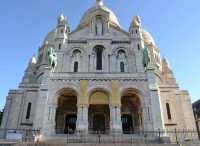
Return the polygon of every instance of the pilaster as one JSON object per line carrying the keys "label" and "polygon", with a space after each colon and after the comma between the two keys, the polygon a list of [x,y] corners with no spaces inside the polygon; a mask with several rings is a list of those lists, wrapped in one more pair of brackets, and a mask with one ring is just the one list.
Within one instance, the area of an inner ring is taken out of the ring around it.
{"label": "pilaster", "polygon": [[113,106],[121,106],[121,99],[119,91],[119,81],[117,80],[112,80],[111,82],[112,90],[112,94],[110,98],[110,105]]}
{"label": "pilaster", "polygon": [[76,127],[77,131],[82,132],[83,132],[87,133],[88,131],[88,111],[89,99],[87,91],[88,85],[88,81],[86,80],[80,80],[80,94],[78,98],[77,108],[78,110],[77,114],[77,118]]}
{"label": "pilaster", "polygon": [[88,85],[88,81],[86,80],[80,80],[80,94],[77,96],[79,96],[78,99],[78,103],[76,104],[81,105],[88,105],[89,103],[88,104],[89,100],[89,99],[87,91]]}
{"label": "pilaster", "polygon": [[88,106],[86,105],[80,105],[76,108],[78,108],[77,119],[76,125],[76,129],[78,132],[82,132],[87,133],[88,131]]}
{"label": "pilaster", "polygon": [[122,133],[122,129],[121,114],[121,99],[119,91],[119,82],[117,80],[113,80],[111,81],[112,83],[112,93],[110,101],[110,128],[111,132],[116,133]]}
{"label": "pilaster", "polygon": [[150,102],[151,106],[152,117],[153,125],[153,130],[164,129],[164,121],[162,112],[161,101],[159,91],[158,85],[157,85],[155,77],[154,68],[150,67],[149,67],[146,72],[147,72],[148,83],[149,85],[150,94],[151,104]]}

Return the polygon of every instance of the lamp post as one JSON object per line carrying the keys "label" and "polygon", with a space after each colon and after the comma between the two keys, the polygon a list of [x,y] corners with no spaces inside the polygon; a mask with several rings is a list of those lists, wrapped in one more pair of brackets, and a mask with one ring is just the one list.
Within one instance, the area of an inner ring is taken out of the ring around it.
{"label": "lamp post", "polygon": [[194,109],[195,120],[196,124],[197,130],[199,141],[200,139],[200,131],[198,121],[197,109],[195,107]]}

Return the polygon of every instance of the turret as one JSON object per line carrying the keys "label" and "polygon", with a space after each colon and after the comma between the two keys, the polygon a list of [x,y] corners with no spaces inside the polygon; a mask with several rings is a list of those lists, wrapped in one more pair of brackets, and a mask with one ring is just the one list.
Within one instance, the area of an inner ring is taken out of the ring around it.
{"label": "turret", "polygon": [[[142,31],[141,25],[141,21],[139,16],[135,16],[133,19],[133,20],[129,28],[129,34],[131,42],[131,47],[133,50],[135,55],[136,61],[136,69],[135,71],[140,72],[144,72],[143,61],[142,63],[143,57],[143,53],[144,45],[142,39],[142,34],[141,29]],[[133,70],[134,71],[134,67]]]}
{"label": "turret", "polygon": [[176,80],[170,66],[168,61],[164,58],[162,60],[162,72],[163,80],[164,84],[176,85]]}
{"label": "turret", "polygon": [[28,66],[25,71],[24,76],[22,80],[22,84],[29,83],[35,83],[35,74],[37,61],[35,55],[33,55],[28,64]]}
{"label": "turret", "polygon": [[68,34],[70,31],[70,29],[66,20],[63,14],[61,14],[58,18],[58,20],[56,29],[55,42],[56,40],[55,48],[58,48],[56,49],[61,50],[63,46],[63,45],[67,39],[68,38]]}
{"label": "turret", "polygon": [[62,14],[58,17],[58,21],[57,28],[58,32],[56,33],[61,34],[68,34],[70,31],[68,24],[63,14]]}
{"label": "turret", "polygon": [[139,16],[135,16],[133,19],[133,20],[129,28],[129,31],[131,38],[137,39],[141,39],[142,34],[141,31],[141,20]]}
{"label": "turret", "polygon": [[47,52],[47,50],[46,50],[49,46],[49,42],[47,41],[45,42],[44,43],[39,49],[38,56],[38,62],[37,62],[39,66],[48,64],[47,59],[46,60],[47,56],[46,58]]}

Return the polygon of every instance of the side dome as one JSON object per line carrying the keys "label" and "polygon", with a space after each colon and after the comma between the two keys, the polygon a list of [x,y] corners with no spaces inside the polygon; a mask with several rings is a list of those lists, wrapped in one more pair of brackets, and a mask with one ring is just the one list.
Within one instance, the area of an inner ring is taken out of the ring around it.
{"label": "side dome", "polygon": [[97,4],[91,8],[86,11],[82,17],[80,22],[79,27],[85,26],[85,25],[89,24],[91,19],[95,16],[99,14],[101,14],[102,10],[103,12],[107,12],[109,16],[108,21],[112,24],[116,26],[120,27],[119,21],[118,20],[115,14],[108,8],[102,3],[103,4]]}
{"label": "side dome", "polygon": [[55,38],[55,30],[53,30],[49,32],[46,36],[43,43],[50,42],[54,42]]}
{"label": "side dome", "polygon": [[152,44],[152,45],[156,46],[155,42],[151,34],[145,30],[143,28],[142,32],[142,36],[145,44],[148,45]]}

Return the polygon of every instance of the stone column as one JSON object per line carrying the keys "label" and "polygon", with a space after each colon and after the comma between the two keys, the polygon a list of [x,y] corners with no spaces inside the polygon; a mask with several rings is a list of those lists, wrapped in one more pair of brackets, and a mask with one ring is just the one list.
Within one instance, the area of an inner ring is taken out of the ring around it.
{"label": "stone column", "polygon": [[77,110],[77,117],[76,130],[79,131],[87,133],[88,131],[88,104],[89,106],[88,101],[89,101],[88,96],[87,90],[88,86],[88,81],[86,80],[80,80],[80,93],[78,97]]}
{"label": "stone column", "polygon": [[143,72],[144,71],[143,64],[141,60],[142,60],[142,52],[137,50],[137,48],[135,52],[136,64],[137,72]]}
{"label": "stone column", "polygon": [[47,105],[47,97],[48,91],[47,87],[41,87],[39,91],[38,98],[37,98],[35,115],[34,122],[34,129],[41,129],[43,127],[43,123],[40,121],[44,121],[45,117],[44,115],[45,113],[45,109]]}
{"label": "stone column", "polygon": [[140,106],[138,110],[139,126],[139,130],[142,131],[144,127],[143,120],[144,120],[143,115],[143,110],[141,106]]}
{"label": "stone column", "polygon": [[122,133],[122,129],[121,114],[121,99],[119,91],[119,82],[117,80],[113,80],[111,81],[112,85],[112,95],[110,99],[110,128],[111,132],[116,133]]}
{"label": "stone column", "polygon": [[[51,99],[52,97],[50,95],[51,90],[50,90],[48,85],[49,83],[49,77],[51,73],[49,67],[45,67],[44,70],[44,74],[42,78],[40,89],[40,93],[39,98],[44,98],[42,99],[41,100],[41,104],[37,103],[37,112],[40,112],[35,120],[38,120],[38,118],[40,122],[42,117],[42,123],[37,123],[38,126],[42,126],[41,129],[41,134],[42,134],[44,139],[50,137],[50,136],[55,134],[55,117],[56,113],[57,103],[54,103]],[[41,111],[39,110],[40,108],[41,110]],[[38,102],[40,102],[39,100]],[[43,105],[43,109],[42,107]]]}
{"label": "stone column", "polygon": [[122,129],[121,114],[121,108],[118,104],[118,106],[112,106],[111,104],[110,109],[110,129],[112,133],[122,133]]}
{"label": "stone column", "polygon": [[53,104],[48,104],[50,105],[47,105],[45,109],[45,114],[43,115],[45,115],[43,124],[42,131],[41,130],[42,135],[44,135],[47,139],[50,135],[51,136],[53,135],[56,134],[55,128],[56,124],[55,119],[56,115],[56,111],[57,105]]}
{"label": "stone column", "polygon": [[147,76],[148,80],[149,88],[151,103],[150,102],[151,108],[152,117],[153,125],[153,129],[151,130],[159,130],[157,129],[163,130],[164,128],[164,122],[162,109],[161,105],[161,101],[160,97],[159,90],[158,86],[156,82],[154,68],[150,67],[147,70]]}
{"label": "stone column", "polygon": [[88,131],[88,106],[86,105],[79,105],[78,108],[77,119],[76,126],[76,130],[79,132],[87,133]]}

